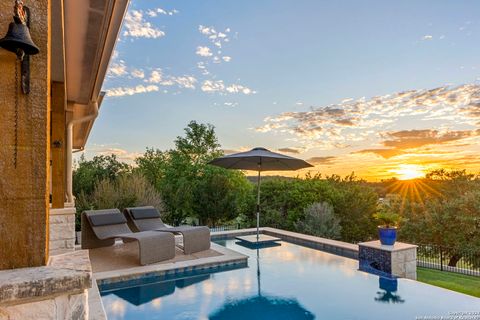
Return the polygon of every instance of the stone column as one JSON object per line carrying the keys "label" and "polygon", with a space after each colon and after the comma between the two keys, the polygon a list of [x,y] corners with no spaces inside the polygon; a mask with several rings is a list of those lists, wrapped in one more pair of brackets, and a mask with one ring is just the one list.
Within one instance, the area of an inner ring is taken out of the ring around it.
{"label": "stone column", "polygon": [[75,247],[75,220],[76,208],[72,206],[68,206],[61,209],[50,209],[49,222],[50,226],[49,233],[50,233],[49,240],[49,255],[51,256],[74,251]]}
{"label": "stone column", "polygon": [[417,246],[415,245],[405,243],[397,242],[392,246],[382,245],[379,240],[367,242],[359,243],[359,263],[360,269],[368,272],[372,272],[378,271],[387,275],[391,275],[416,280],[416,254]]}
{"label": "stone column", "polygon": [[[24,4],[31,9],[31,36],[34,42],[40,49],[40,53],[31,57],[30,64],[31,73],[30,94],[24,95],[15,79],[15,68],[19,67],[15,54],[0,48],[0,200],[0,269],[18,268],[45,265],[48,258],[48,205],[49,201],[47,183],[49,159],[50,87],[50,0],[25,0]],[[0,38],[6,34],[9,23],[13,21],[14,0],[0,0]],[[15,107],[16,87],[18,91],[18,114]],[[17,166],[14,166],[14,151],[18,151]]]}

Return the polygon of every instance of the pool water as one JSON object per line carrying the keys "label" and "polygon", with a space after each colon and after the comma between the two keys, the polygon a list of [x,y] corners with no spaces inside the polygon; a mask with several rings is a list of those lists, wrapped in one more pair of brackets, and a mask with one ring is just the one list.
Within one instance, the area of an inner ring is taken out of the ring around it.
{"label": "pool water", "polygon": [[367,320],[384,319],[431,319],[457,315],[461,313],[480,312],[480,299],[407,279],[392,279],[366,273],[358,270],[358,261],[282,241],[280,246],[252,249],[237,244],[235,240],[227,240],[218,243],[249,256],[248,267],[239,269],[195,276],[101,292],[108,319],[210,319],[215,320],[226,319],[230,320],[241,319],[280,319],[363,319]]}

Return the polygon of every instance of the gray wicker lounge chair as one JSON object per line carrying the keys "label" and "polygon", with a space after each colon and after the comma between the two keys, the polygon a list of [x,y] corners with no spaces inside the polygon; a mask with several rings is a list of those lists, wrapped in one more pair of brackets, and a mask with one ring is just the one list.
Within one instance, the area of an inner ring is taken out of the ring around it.
{"label": "gray wicker lounge chair", "polygon": [[174,235],[165,233],[160,233],[152,231],[133,233],[127,225],[127,220],[123,214],[117,209],[108,209],[106,210],[92,210],[83,212],[81,216],[82,230],[82,239],[81,243],[82,249],[88,249],[109,246],[115,244],[115,239],[119,238],[126,242],[137,241],[139,246],[139,259],[141,265],[149,264],[171,259],[175,257],[175,242]]}
{"label": "gray wicker lounge chair", "polygon": [[129,225],[133,231],[147,231],[152,230],[177,234],[181,234],[183,237],[183,249],[185,254],[189,254],[201,251],[208,250],[210,247],[210,231],[208,227],[203,226],[193,227],[189,226],[169,227],[164,224],[161,219],[158,211],[156,208],[149,206],[144,207],[128,208],[125,209],[125,214],[129,221]]}

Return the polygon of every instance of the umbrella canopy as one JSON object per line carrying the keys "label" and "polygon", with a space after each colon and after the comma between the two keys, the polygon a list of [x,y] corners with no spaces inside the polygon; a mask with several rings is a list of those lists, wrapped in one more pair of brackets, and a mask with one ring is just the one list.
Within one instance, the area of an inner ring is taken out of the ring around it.
{"label": "umbrella canopy", "polygon": [[304,160],[288,156],[273,152],[261,147],[257,147],[249,151],[227,155],[216,159],[212,160],[210,164],[229,169],[235,169],[259,171],[291,171],[313,166],[305,161]]}
{"label": "umbrella canopy", "polygon": [[253,170],[258,171],[257,190],[257,242],[258,244],[259,232],[260,193],[260,173],[263,171],[279,171],[296,170],[313,166],[305,161],[304,160],[288,156],[273,152],[261,147],[257,147],[249,151],[227,155],[213,160],[208,163],[210,164],[229,169]]}

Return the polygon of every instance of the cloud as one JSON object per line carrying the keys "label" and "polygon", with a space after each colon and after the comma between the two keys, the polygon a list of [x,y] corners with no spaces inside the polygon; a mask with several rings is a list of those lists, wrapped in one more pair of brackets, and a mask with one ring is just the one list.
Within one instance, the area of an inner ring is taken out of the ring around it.
{"label": "cloud", "polygon": [[128,73],[127,70],[127,66],[126,66],[124,61],[122,60],[121,60],[117,62],[113,62],[109,67],[109,68],[107,76],[110,77],[118,77],[126,75]]}
{"label": "cloud", "polygon": [[405,152],[402,151],[397,149],[364,149],[353,153],[363,154],[372,153],[380,156],[386,159],[387,159],[400,155],[404,154]]}
{"label": "cloud", "polygon": [[205,80],[202,85],[200,89],[204,92],[222,92],[225,90],[225,86],[222,80],[215,81],[213,80]]}
{"label": "cloud", "polygon": [[217,34],[216,33],[216,32],[214,28],[212,27],[208,27],[201,25],[199,25],[199,28],[198,28],[200,32],[201,33],[205,35]]}
{"label": "cloud", "polygon": [[[403,120],[403,123],[411,123],[412,119],[419,121],[424,128],[429,122],[434,126],[440,122],[444,127],[475,126],[480,125],[480,86],[475,84],[466,84],[458,86],[444,86],[431,89],[423,89],[398,92],[369,98],[351,99],[344,99],[340,103],[317,107],[313,106],[305,111],[289,111],[277,115],[266,117],[263,125],[256,128],[257,132],[271,132],[291,135],[293,140],[308,145],[326,150],[335,148],[339,144],[350,144],[376,140],[375,132],[392,131],[385,128],[394,126]],[[441,139],[437,137],[426,137],[430,139]],[[389,152],[378,151],[387,155]]]}
{"label": "cloud", "polygon": [[431,35],[424,35],[422,38],[422,40],[426,41],[434,39],[433,38],[433,36]]}
{"label": "cloud", "polygon": [[[203,92],[210,93],[218,93],[222,95],[229,94],[240,94],[249,95],[254,94],[257,92],[244,85],[235,83],[231,84],[227,84],[222,80],[218,79],[214,74],[213,76],[207,67],[229,62],[233,59],[230,55],[226,55],[223,51],[223,45],[230,41],[229,35],[232,29],[226,27],[222,32],[212,26],[199,25],[198,30],[203,37],[209,42],[209,45],[203,45],[197,46],[195,53],[204,59],[197,63],[197,68],[201,71],[201,75],[205,77],[200,88]],[[225,104],[223,105],[233,106],[238,104]]]}
{"label": "cloud", "polygon": [[470,130],[460,131],[452,131],[441,133],[436,130],[426,129],[428,130],[405,130],[388,133],[388,136],[392,138],[392,140],[385,140],[383,143],[384,146],[400,149],[405,149],[418,148],[426,145],[437,144],[443,144],[448,142],[460,140],[472,136],[475,132]]}
{"label": "cloud", "polygon": [[153,25],[149,22],[145,20],[144,16],[144,12],[141,10],[132,10],[128,11],[124,19],[124,29],[123,36],[127,37],[138,38],[149,38],[154,39],[159,38],[165,36],[165,32],[159,29]]}
{"label": "cloud", "polygon": [[[83,154],[89,159],[95,156],[100,155],[108,156],[113,154],[121,161],[129,163],[134,165],[134,160],[143,154],[139,152],[134,152],[123,149],[119,143],[114,143],[98,144],[94,143],[88,145]],[[75,156],[78,160],[79,155]]]}
{"label": "cloud", "polygon": [[140,85],[136,85],[138,86],[130,87],[120,87],[112,88],[107,90],[107,96],[110,97],[116,97],[129,96],[142,93],[154,92],[159,91],[159,87],[156,85],[146,85],[148,86]]}
{"label": "cloud", "polygon": [[169,11],[159,7],[160,8],[148,9],[146,12],[147,15],[151,17],[156,17],[159,15],[166,15],[171,16],[175,14],[179,13],[179,11],[175,9]]}
{"label": "cloud", "polygon": [[94,152],[98,155],[115,155],[121,161],[127,161],[132,162],[138,157],[142,155],[142,153],[134,152],[130,152],[124,149],[118,148],[109,147],[105,147],[105,148],[94,149],[90,150]]}
{"label": "cloud", "polygon": [[213,54],[210,50],[210,48],[203,46],[198,46],[196,52],[197,55],[204,57],[209,57],[213,55]]}
{"label": "cloud", "polygon": [[247,87],[242,85],[236,84],[225,85],[223,80],[206,80],[202,83],[201,90],[204,92],[211,93],[218,92],[222,94],[231,93],[235,94],[237,93],[241,93],[246,95],[255,94],[256,92]]}
{"label": "cloud", "polygon": [[215,55],[211,50],[211,49],[205,46],[201,46],[197,47],[197,55],[204,57],[210,57],[214,63],[229,62],[232,58],[229,56],[222,56],[222,53],[220,49],[222,49],[224,44],[230,42],[229,33],[231,32],[230,28],[226,28],[223,32],[217,31],[214,27],[210,26],[199,25],[198,30],[206,39],[212,45],[218,50]]}
{"label": "cloud", "polygon": [[173,77],[171,78],[180,88],[195,89],[195,83],[198,81],[192,76],[176,76],[178,77]]}
{"label": "cloud", "polygon": [[236,153],[245,152],[251,150],[252,148],[247,146],[243,146],[236,149],[223,149],[224,154],[229,155],[227,154],[232,154]]}
{"label": "cloud", "polygon": [[249,88],[242,85],[237,84],[233,84],[226,87],[225,90],[230,93],[242,93],[246,95],[248,95],[256,93],[257,92],[253,91]]}
{"label": "cloud", "polygon": [[278,151],[281,152],[296,154],[298,154],[304,149],[300,148],[289,147],[285,147],[283,148],[279,148]]}
{"label": "cloud", "polygon": [[201,70],[201,74],[205,76],[210,75],[210,73],[208,69],[207,68],[207,64],[204,62],[202,61],[197,63],[197,68]]}
{"label": "cloud", "polygon": [[108,72],[107,74],[108,78],[112,79],[115,78],[132,78],[143,79],[145,75],[143,69],[131,68],[127,66],[124,60],[115,60],[118,58],[115,58],[109,66]]}
{"label": "cloud", "polygon": [[165,76],[161,68],[157,68],[151,72],[149,77],[143,81],[150,83],[157,84],[163,86],[172,86],[176,85],[180,88],[195,89],[195,85],[198,79],[190,75],[176,76]]}
{"label": "cloud", "polygon": [[313,157],[306,160],[308,162],[314,165],[325,164],[332,164],[336,158],[337,157],[331,156],[326,156],[322,157],[320,156],[316,156],[318,157]]}
{"label": "cloud", "polygon": [[356,153],[373,153],[387,159],[408,153],[414,151],[411,149],[417,149],[425,146],[434,145],[439,145],[462,140],[479,134],[474,130],[452,131],[440,132],[437,130],[425,129],[427,130],[405,130],[393,132],[389,132],[384,135],[388,138],[382,142],[382,145],[388,148],[378,149],[366,149],[355,152]]}
{"label": "cloud", "polygon": [[134,69],[131,71],[131,75],[135,78],[143,79],[145,76],[145,74],[143,70],[139,69]]}
{"label": "cloud", "polygon": [[155,69],[157,70],[153,70],[150,74],[150,76],[146,81],[150,83],[159,83],[163,81],[163,77],[162,70],[160,69]]}

